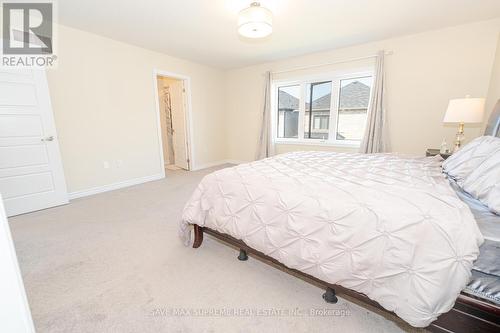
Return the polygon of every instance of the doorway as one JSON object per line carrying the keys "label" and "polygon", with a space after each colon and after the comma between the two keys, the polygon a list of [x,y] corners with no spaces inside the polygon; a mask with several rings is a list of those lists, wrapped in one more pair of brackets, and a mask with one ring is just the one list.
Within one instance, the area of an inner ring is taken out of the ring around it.
{"label": "doorway", "polygon": [[190,144],[190,126],[189,97],[189,78],[183,77],[178,75],[162,72],[155,72],[155,80],[157,104],[159,115],[159,128],[161,140],[161,152],[163,163],[164,170],[190,170],[192,162]]}

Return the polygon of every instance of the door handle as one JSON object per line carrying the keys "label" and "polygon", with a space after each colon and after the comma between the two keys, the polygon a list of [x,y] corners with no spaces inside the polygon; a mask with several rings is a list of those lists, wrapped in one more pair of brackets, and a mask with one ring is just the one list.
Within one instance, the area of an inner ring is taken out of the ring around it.
{"label": "door handle", "polygon": [[49,137],[42,138],[41,141],[43,142],[52,141],[54,140],[54,136],[47,136]]}

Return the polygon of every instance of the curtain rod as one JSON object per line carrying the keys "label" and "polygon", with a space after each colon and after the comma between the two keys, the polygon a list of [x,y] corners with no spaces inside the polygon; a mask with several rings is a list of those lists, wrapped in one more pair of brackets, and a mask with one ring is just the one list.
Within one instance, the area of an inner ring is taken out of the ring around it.
{"label": "curtain rod", "polygon": [[[337,64],[362,60],[377,57],[377,53],[372,55],[366,56],[347,59],[338,61],[319,64],[313,65],[304,66],[291,68],[286,70],[276,71],[272,71],[271,74],[279,74],[288,72],[301,70],[319,67],[332,65]],[[391,51],[387,51],[384,55],[391,55],[395,52]]]}

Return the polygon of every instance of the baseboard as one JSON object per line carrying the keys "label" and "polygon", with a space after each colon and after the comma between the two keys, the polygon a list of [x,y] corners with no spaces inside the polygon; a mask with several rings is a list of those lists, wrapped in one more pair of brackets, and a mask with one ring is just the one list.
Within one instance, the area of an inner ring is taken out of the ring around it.
{"label": "baseboard", "polygon": [[[147,182],[161,179],[165,177],[163,173],[154,175],[132,179],[124,181],[101,186],[79,191],[68,193],[68,198],[71,200],[83,197],[97,194],[127,187],[140,184]],[[244,161],[228,159],[229,160],[224,160],[197,165],[192,171],[195,171],[217,166],[225,164],[237,164],[248,163]]]}
{"label": "baseboard", "polygon": [[242,161],[238,160],[226,159],[228,160],[223,160],[207,163],[200,164],[195,166],[192,170],[192,171],[196,171],[213,167],[225,164],[238,164],[247,163],[246,161]]}
{"label": "baseboard", "polygon": [[157,174],[149,176],[141,177],[119,182],[114,183],[102,186],[92,188],[84,190],[72,192],[68,194],[69,199],[72,200],[74,199],[106,192],[123,188],[148,182],[161,179],[166,176],[163,174]]}
{"label": "baseboard", "polygon": [[238,160],[229,159],[225,161],[225,163],[238,165],[240,164],[249,163],[251,162],[247,161]]}

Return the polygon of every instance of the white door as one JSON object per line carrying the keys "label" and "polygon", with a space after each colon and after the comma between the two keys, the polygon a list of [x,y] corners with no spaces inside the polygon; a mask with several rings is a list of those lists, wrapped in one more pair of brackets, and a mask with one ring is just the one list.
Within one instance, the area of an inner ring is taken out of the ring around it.
{"label": "white door", "polygon": [[176,166],[184,169],[189,170],[189,164],[187,142],[186,119],[186,102],[187,102],[185,94],[184,82],[180,80],[176,80],[172,85],[171,83],[172,109],[172,124],[174,132],[173,133],[173,140],[175,163]]}
{"label": "white door", "polygon": [[3,196],[7,215],[11,216],[67,203],[68,199],[56,132],[45,71],[37,69],[12,69],[0,68],[0,192]]}
{"label": "white door", "polygon": [[30,333],[35,332],[27,300],[23,283],[18,264],[17,257],[15,252],[9,227],[0,197],[0,291],[0,332],[9,332]]}

